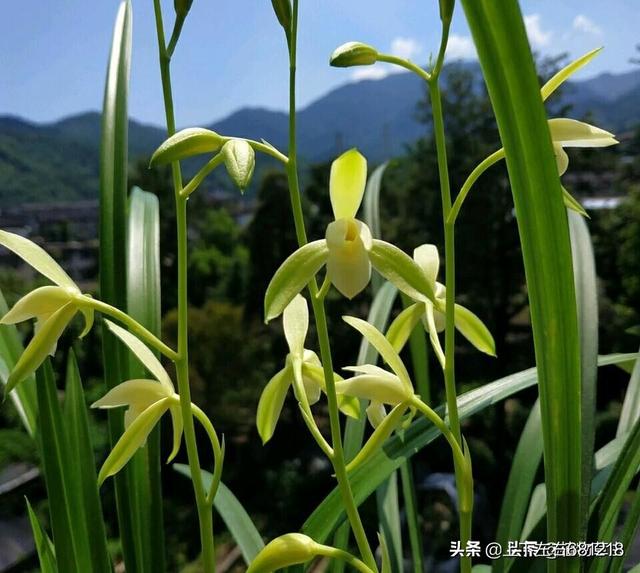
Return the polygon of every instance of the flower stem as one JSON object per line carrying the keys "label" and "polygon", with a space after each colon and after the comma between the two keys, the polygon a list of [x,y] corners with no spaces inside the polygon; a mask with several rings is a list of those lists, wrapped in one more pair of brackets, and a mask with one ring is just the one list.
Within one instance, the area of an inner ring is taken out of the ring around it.
{"label": "flower stem", "polygon": [[[201,472],[195,432],[189,382],[188,343],[187,255],[187,215],[186,211],[187,199],[181,197],[182,179],[179,162],[171,163],[176,205],[177,254],[178,262],[178,356],[175,362],[179,396],[184,425],[184,434],[199,520],[202,555],[202,563],[205,573],[215,573],[215,555],[211,506],[208,504]],[[175,134],[175,122],[170,71],[170,58],[166,48],[160,0],[154,0],[154,7],[158,40],[159,57],[168,136]]]}
{"label": "flower stem", "polygon": [[116,320],[124,325],[134,334],[156,350],[174,362],[177,358],[178,354],[147,329],[123,311],[104,302],[90,297],[83,296],[79,304],[84,307],[94,308],[93,309]]}
{"label": "flower stem", "polygon": [[[443,39],[435,68],[431,76],[429,88],[433,120],[433,129],[436,146],[444,226],[445,252],[446,321],[445,326],[445,366],[444,371],[448,418],[451,431],[458,445],[462,448],[462,437],[458,412],[455,376],[455,251],[454,223],[448,221],[452,206],[448,166],[441,94],[438,82],[448,35],[448,25],[443,28]],[[471,509],[460,506],[460,540],[464,549],[471,536]],[[458,490],[462,492],[464,487],[463,470],[459,461],[455,461],[454,465]],[[461,570],[465,573],[471,572],[471,559],[465,555],[461,560]]]}
{"label": "flower stem", "polygon": [[[330,422],[331,436],[333,451],[332,463],[347,515],[361,555],[366,565],[374,571],[377,571],[377,566],[356,505],[348,478],[342,442],[340,422],[333,370],[331,351],[324,304],[324,300],[318,298],[318,288],[315,278],[308,285],[314,314],[325,380]],[[293,0],[292,17],[289,46],[290,64],[289,99],[289,139],[287,172],[291,202],[298,245],[303,247],[307,242],[298,178],[296,136],[296,59],[298,0]]]}

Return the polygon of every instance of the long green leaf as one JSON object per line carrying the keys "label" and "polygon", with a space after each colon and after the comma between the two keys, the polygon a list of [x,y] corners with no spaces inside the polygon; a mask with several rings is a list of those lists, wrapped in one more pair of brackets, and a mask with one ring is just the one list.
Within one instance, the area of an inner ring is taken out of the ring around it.
{"label": "long green leaf", "polygon": [[[9,396],[15,407],[26,430],[31,436],[35,436],[37,419],[37,401],[34,376],[30,376],[10,392]],[[15,325],[8,325],[0,324],[0,382],[5,386],[10,373],[24,350]],[[0,289],[0,316],[4,316],[9,311],[3,295]]]}
{"label": "long green leaf", "polygon": [[[363,220],[367,225],[371,231],[373,237],[378,239],[382,238],[381,231],[379,207],[379,200],[383,176],[389,162],[385,162],[377,167],[370,176],[366,186],[363,203]],[[372,283],[374,294],[381,288],[384,282],[383,278],[375,271],[372,276]]]}
{"label": "long green leaf", "polygon": [[[536,401],[530,413],[517,446],[504,495],[499,518],[495,541],[507,548],[508,541],[520,539],[531,495],[534,487],[535,479],[542,457],[542,444],[540,439],[541,425],[541,419],[539,401]],[[494,563],[493,568],[496,573],[502,573],[508,570],[513,564],[514,558],[503,557]]]}
{"label": "long green leaf", "polygon": [[[127,307],[129,315],[159,337],[161,320],[159,206],[157,196],[135,187],[130,194],[127,241]],[[137,452],[132,460],[132,471],[137,489],[138,506],[137,527],[144,537],[144,548],[145,570],[159,573],[165,570],[165,551],[161,478],[161,454],[160,450],[161,420],[148,437],[146,445]],[[145,377],[146,373],[138,360],[129,352],[129,373],[132,378]]]}
{"label": "long green leaf", "polygon": [[36,376],[38,391],[39,431],[40,453],[50,508],[52,530],[58,565],[61,571],[85,571],[89,573],[94,570],[84,520],[84,510],[81,497],[78,493],[79,485],[79,477],[76,471],[77,460],[74,452],[70,449],[63,423],[63,417],[51,366],[48,360],[37,371]]}
{"label": "long green leaf", "polygon": [[[595,541],[609,542],[613,540],[615,529],[625,495],[632,480],[640,467],[640,418],[634,425],[632,430],[627,439],[601,494],[591,509],[590,522],[590,538]],[[605,558],[600,558],[592,561],[588,573],[603,573],[606,569],[610,560]]]}
{"label": "long green leaf", "polygon": [[[100,296],[102,300],[123,310],[127,308],[126,293],[127,172],[128,166],[128,90],[130,70],[132,27],[132,8],[129,0],[124,0],[119,7],[115,22],[105,84],[100,155],[100,241],[99,256],[100,278]],[[144,572],[141,538],[142,534],[136,526],[137,491],[133,465],[118,474],[115,479],[116,501],[120,534],[126,570]],[[126,355],[122,346],[107,329],[102,327],[104,380],[108,390],[127,378],[127,366]],[[109,430],[111,445],[115,445],[123,431],[123,414],[120,408],[108,411]]]}
{"label": "long green leaf", "polygon": [[378,516],[380,524],[380,530],[386,541],[386,546],[389,553],[391,565],[391,571],[398,573],[403,572],[403,563],[400,510],[399,501],[397,472],[393,472],[389,477],[376,491],[377,504],[378,508]]}
{"label": "long green leaf", "polygon": [[567,211],[569,223],[580,337],[582,392],[581,396],[582,442],[582,459],[581,522],[581,537],[586,538],[588,521],[595,434],[598,335],[598,309],[595,261],[591,239],[585,218],[573,211]]}
{"label": "long green leaf", "polygon": [[[403,460],[412,456],[440,435],[439,431],[422,417],[412,423],[402,436],[397,435],[387,440],[380,451],[365,462],[349,475],[355,500],[359,506],[386,478],[402,464]],[[536,368],[532,368],[507,376],[458,397],[459,412],[461,419],[465,419],[537,383]],[[339,489],[334,489],[316,509],[306,521],[302,529],[304,533],[321,543],[325,541],[343,517],[344,507]],[[598,362],[599,366],[637,359],[637,354],[618,354],[599,357]],[[442,416],[445,410],[443,405],[435,410]]]}
{"label": "long green leaf", "polygon": [[625,523],[620,537],[620,541],[625,550],[624,555],[613,557],[611,563],[610,573],[619,573],[622,569],[630,547],[631,547],[636,537],[640,523],[640,486],[635,491],[633,501],[627,514]]}
{"label": "long green leaf", "polygon": [[[75,356],[72,351],[68,357],[66,377],[65,415],[64,428],[67,437],[68,451],[68,461],[71,471],[75,470],[76,475],[74,496],[78,496],[78,505],[82,507],[82,515],[75,515],[74,526],[85,530],[92,561],[92,571],[99,573],[107,573],[113,570],[107,548],[107,542],[102,510],[97,484],[97,475],[95,469],[95,459],[90,438],[86,403]],[[85,520],[84,527],[79,523],[81,518]]]}
{"label": "long green leaf", "polygon": [[41,573],[57,573],[58,571],[52,543],[35,514],[29,501],[25,497],[28,514],[38,557]]}
{"label": "long green leaf", "polygon": [[[575,291],[567,216],[536,72],[522,16],[517,0],[463,0],[463,6],[477,50],[505,152],[524,260],[539,381],[548,502],[547,533],[549,541],[579,541],[582,534],[582,438],[580,352]],[[576,558],[548,562],[549,571],[579,571],[580,565]]]}
{"label": "long green leaf", "polygon": [[640,416],[640,361],[638,361],[632,369],[631,376],[625,396],[618,424],[616,436],[621,436],[629,432],[636,421]]}
{"label": "long green leaf", "polygon": [[[264,546],[264,543],[261,536],[247,512],[232,492],[224,484],[220,482],[214,501],[214,506],[222,518],[229,531],[241,550],[245,562],[248,566]],[[191,479],[191,474],[189,466],[184,464],[174,464],[174,469],[179,473]],[[208,489],[213,475],[207,471],[201,470],[205,489]]]}

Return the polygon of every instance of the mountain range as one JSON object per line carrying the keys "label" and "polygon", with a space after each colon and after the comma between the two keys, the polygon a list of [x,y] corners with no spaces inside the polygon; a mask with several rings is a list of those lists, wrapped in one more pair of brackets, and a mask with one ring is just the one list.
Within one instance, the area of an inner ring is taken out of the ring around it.
{"label": "mountain range", "polygon": [[[363,80],[338,87],[298,111],[299,155],[309,163],[327,161],[342,149],[356,145],[373,163],[401,153],[405,146],[417,140],[425,130],[417,118],[417,104],[425,95],[423,82],[410,73],[398,73],[374,80]],[[27,202],[61,201],[96,197],[98,189],[98,156],[101,124],[99,112],[88,112],[71,116],[52,123],[40,124],[16,117],[0,115],[0,208]],[[573,104],[569,116],[579,118],[590,112],[599,126],[619,133],[640,124],[640,70],[617,74],[605,73],[591,79],[566,83],[562,101]],[[263,108],[242,108],[221,120],[205,126],[222,134],[258,139],[263,138],[282,150],[287,147],[287,113]],[[147,157],[165,138],[165,130],[156,126],[143,124],[132,119],[129,124],[130,159]],[[479,74],[477,63],[458,64]]]}

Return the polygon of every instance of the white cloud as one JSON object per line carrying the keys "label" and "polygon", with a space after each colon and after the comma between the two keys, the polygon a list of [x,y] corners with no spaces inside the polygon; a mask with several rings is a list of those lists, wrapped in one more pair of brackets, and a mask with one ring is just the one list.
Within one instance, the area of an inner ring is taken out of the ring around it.
{"label": "white cloud", "polygon": [[471,38],[470,37],[453,34],[449,38],[447,46],[446,55],[448,59],[476,59],[477,55],[475,47]]}
{"label": "white cloud", "polygon": [[418,55],[422,51],[422,47],[415,38],[403,37],[396,37],[391,44],[391,53],[395,56],[405,59],[411,59]]}
{"label": "white cloud", "polygon": [[359,67],[354,70],[351,76],[352,79],[357,81],[362,80],[376,80],[381,79],[385,77],[389,74],[389,70],[386,66],[382,66],[379,64]]}
{"label": "white cloud", "polygon": [[581,13],[574,18],[572,26],[574,30],[591,35],[600,36],[603,34],[602,29],[586,16]]}
{"label": "white cloud", "polygon": [[541,23],[541,18],[539,14],[532,14],[524,17],[525,25],[529,40],[533,48],[539,48],[547,46],[550,44],[552,36],[552,32],[543,30]]}

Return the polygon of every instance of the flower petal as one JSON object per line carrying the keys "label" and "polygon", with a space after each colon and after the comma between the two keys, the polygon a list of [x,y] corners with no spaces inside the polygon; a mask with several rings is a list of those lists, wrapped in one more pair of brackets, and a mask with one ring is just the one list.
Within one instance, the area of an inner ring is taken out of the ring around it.
{"label": "flower petal", "polygon": [[398,377],[393,375],[383,377],[375,375],[363,374],[336,383],[336,392],[339,394],[344,394],[364,399],[373,400],[386,404],[395,405],[402,403],[411,399],[412,395]]}
{"label": "flower petal", "polygon": [[424,244],[414,249],[413,257],[416,262],[424,272],[431,283],[435,286],[440,264],[438,250],[436,246],[431,244]]}
{"label": "flower petal", "polygon": [[589,218],[589,215],[579,201],[574,198],[564,187],[562,187],[563,195],[563,199],[564,203],[567,208],[572,210],[585,217]]}
{"label": "flower petal", "polygon": [[79,293],[79,290],[75,283],[53,258],[43,249],[39,246],[31,241],[19,235],[5,231],[0,230],[0,244],[13,252],[40,273],[59,286],[68,288]]}
{"label": "flower petal", "polygon": [[181,444],[183,429],[183,420],[181,410],[179,404],[173,404],[170,408],[173,430],[173,443],[172,450],[166,462],[170,463],[175,457],[179,451]]}
{"label": "flower petal", "polygon": [[[323,368],[318,359],[318,363],[310,362],[305,362],[301,365],[304,378],[314,382],[322,391],[326,393],[326,388]],[[360,404],[358,399],[345,395],[337,395],[338,407],[342,413],[355,419],[359,418],[360,410]],[[334,380],[337,382],[343,378],[334,372]]]}
{"label": "flower petal", "polygon": [[604,147],[616,144],[618,143],[613,134],[601,129],[586,123],[571,119],[563,118],[555,118],[548,121],[553,142],[559,143],[564,147]]}
{"label": "flower petal", "polygon": [[366,159],[354,148],[344,153],[332,163],[330,178],[330,192],[331,202],[335,219],[348,218],[354,218],[360,206],[366,185],[367,167]]}
{"label": "flower petal", "polygon": [[297,250],[285,260],[274,275],[267,288],[264,304],[265,310],[265,318],[267,322],[281,314],[287,306],[315,275],[325,262],[328,255],[328,248],[325,240],[319,240],[307,244]]}
{"label": "flower petal", "polygon": [[473,312],[456,303],[454,313],[455,325],[462,335],[480,351],[492,356],[496,356],[495,347],[495,342],[489,330],[484,324]]}
{"label": "flower petal", "polygon": [[379,353],[382,358],[386,362],[396,375],[400,379],[407,389],[412,391],[412,387],[409,375],[400,357],[383,334],[370,324],[363,320],[354,317],[344,316],[343,319],[348,324],[360,332]]}
{"label": "flower petal", "polygon": [[386,337],[396,352],[400,352],[405,345],[411,334],[425,312],[425,303],[419,302],[406,308],[396,317],[387,330]]}
{"label": "flower petal", "polygon": [[14,324],[37,317],[50,315],[69,302],[72,298],[70,292],[64,288],[57,286],[45,286],[36,289],[21,298],[12,308],[0,321],[3,324]]}
{"label": "flower petal", "polygon": [[174,387],[168,374],[155,355],[145,344],[134,335],[123,328],[108,320],[105,320],[110,331],[122,341],[143,365],[166,389],[169,396],[175,392]]}
{"label": "flower petal", "polygon": [[38,331],[33,337],[25,350],[20,357],[8,379],[5,390],[5,395],[9,392],[20,382],[30,375],[40,366],[47,356],[76,312],[76,308],[72,303],[68,303],[62,307],[51,315],[41,326]]}
{"label": "flower petal", "polygon": [[411,257],[395,246],[384,241],[373,239],[369,257],[374,267],[382,276],[392,283],[401,291],[416,301],[421,301],[425,299],[435,300],[434,288],[422,270]]}
{"label": "flower petal", "polygon": [[81,306],[79,309],[83,316],[84,320],[84,327],[79,337],[80,338],[84,338],[89,332],[93,326],[94,322],[94,315],[95,317],[94,309]]}
{"label": "flower petal", "polygon": [[283,324],[285,336],[289,347],[290,354],[302,359],[304,354],[304,344],[308,329],[309,319],[309,315],[307,302],[305,298],[298,293],[291,302],[286,307],[283,314]]}
{"label": "flower petal", "polygon": [[553,147],[559,176],[562,176],[567,170],[569,162],[569,159],[567,154],[560,143],[553,142]]}
{"label": "flower petal", "polygon": [[148,436],[158,421],[168,408],[170,403],[170,398],[165,398],[152,404],[138,416],[133,421],[118,441],[104,463],[99,473],[98,480],[100,486],[106,478],[115,474],[126,464],[135,453],[145,442]]}
{"label": "flower petal", "polygon": [[438,334],[438,330],[435,318],[434,304],[428,303],[426,305],[425,319],[426,323],[426,330],[428,331],[432,347],[443,369],[445,368],[445,356]]}
{"label": "flower petal", "polygon": [[370,423],[373,428],[378,428],[385,418],[387,414],[385,406],[380,401],[371,400],[369,405],[366,409],[367,417]]}
{"label": "flower petal", "polygon": [[256,417],[256,425],[263,444],[267,443],[271,438],[273,434],[282,409],[287,392],[291,384],[293,375],[290,366],[278,372],[267,384],[264,389],[259,400]]}
{"label": "flower petal", "polygon": [[544,102],[553,92],[573,74],[594,58],[603,49],[600,47],[590,51],[572,62],[558,72],[549,80],[545,84],[541,89],[541,95]]}
{"label": "flower petal", "polygon": [[101,398],[91,405],[92,408],[96,408],[107,409],[125,406],[131,406],[142,411],[146,409],[151,404],[168,396],[166,389],[162,384],[155,380],[141,379],[128,380],[114,387],[110,390]]}
{"label": "flower petal", "polygon": [[327,261],[327,275],[337,290],[350,299],[357,295],[368,285],[371,275],[371,264],[369,258],[369,253],[365,243],[362,239],[362,228],[367,226],[354,219],[342,219],[332,223],[327,227],[326,238],[329,251]]}

